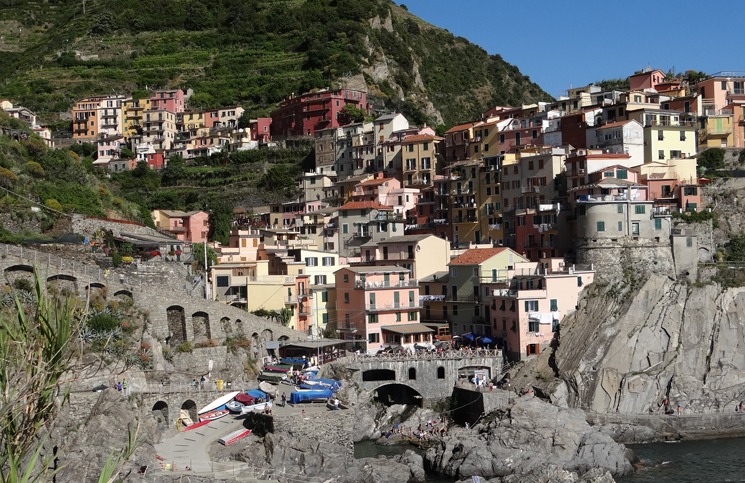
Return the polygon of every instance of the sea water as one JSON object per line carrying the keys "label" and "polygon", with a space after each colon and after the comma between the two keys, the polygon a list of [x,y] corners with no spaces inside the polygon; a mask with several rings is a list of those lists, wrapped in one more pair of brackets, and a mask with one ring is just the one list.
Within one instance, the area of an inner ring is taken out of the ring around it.
{"label": "sea water", "polygon": [[730,482],[745,482],[745,438],[722,439],[633,445],[626,445],[633,450],[644,466],[632,474],[624,477],[616,477],[617,483],[636,483],[640,482],[673,483],[702,482],[707,483]]}

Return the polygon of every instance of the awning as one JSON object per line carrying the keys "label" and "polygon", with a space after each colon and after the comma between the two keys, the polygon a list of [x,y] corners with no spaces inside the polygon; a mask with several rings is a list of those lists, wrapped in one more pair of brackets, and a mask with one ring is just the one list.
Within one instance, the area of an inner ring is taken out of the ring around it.
{"label": "awning", "polygon": [[434,332],[434,330],[427,326],[423,324],[400,324],[402,325],[384,326],[381,327],[382,330],[399,334],[405,335],[419,333],[425,333]]}

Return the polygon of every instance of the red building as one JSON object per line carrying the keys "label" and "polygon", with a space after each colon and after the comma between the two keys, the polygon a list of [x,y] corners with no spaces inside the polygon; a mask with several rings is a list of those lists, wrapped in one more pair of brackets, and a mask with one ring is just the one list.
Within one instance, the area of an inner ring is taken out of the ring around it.
{"label": "red building", "polygon": [[338,114],[345,105],[351,104],[358,108],[369,110],[366,93],[359,91],[341,89],[332,91],[328,89],[324,89],[292,97],[282,101],[279,109],[271,112],[271,136],[283,138],[294,136],[313,136],[317,130],[339,127]]}
{"label": "red building", "polygon": [[146,155],[146,160],[150,169],[158,170],[162,168],[165,163],[165,159],[164,152],[159,150],[154,153],[150,153]]}
{"label": "red building", "polygon": [[250,121],[251,140],[256,141],[260,144],[267,144],[271,139],[271,134],[272,118],[259,118]]}

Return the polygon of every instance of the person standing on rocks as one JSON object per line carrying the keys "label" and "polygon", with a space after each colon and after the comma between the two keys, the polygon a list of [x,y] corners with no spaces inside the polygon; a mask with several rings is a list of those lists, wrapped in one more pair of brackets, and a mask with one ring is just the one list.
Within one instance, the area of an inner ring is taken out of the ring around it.
{"label": "person standing on rocks", "polygon": [[124,394],[127,394],[127,386],[128,384],[126,379],[124,379],[122,383],[122,389]]}
{"label": "person standing on rocks", "polygon": [[286,405],[286,400],[287,398],[285,393],[283,391],[281,398],[282,403],[282,407],[285,407]]}

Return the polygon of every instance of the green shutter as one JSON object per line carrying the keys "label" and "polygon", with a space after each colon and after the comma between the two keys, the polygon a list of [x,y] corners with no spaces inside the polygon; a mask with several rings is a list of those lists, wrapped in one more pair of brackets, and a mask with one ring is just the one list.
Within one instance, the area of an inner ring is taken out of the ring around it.
{"label": "green shutter", "polygon": [[558,311],[558,300],[556,299],[551,299],[550,302],[550,311],[555,312],[553,311]]}
{"label": "green shutter", "polygon": [[659,218],[655,218],[654,222],[655,228],[655,230],[661,230],[662,228],[662,220]]}
{"label": "green shutter", "polygon": [[525,312],[529,312],[530,310],[530,306],[529,301],[526,301],[524,302]]}
{"label": "green shutter", "polygon": [[617,212],[619,213],[624,213],[623,204],[618,204],[617,207]]}

